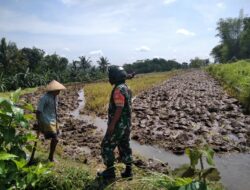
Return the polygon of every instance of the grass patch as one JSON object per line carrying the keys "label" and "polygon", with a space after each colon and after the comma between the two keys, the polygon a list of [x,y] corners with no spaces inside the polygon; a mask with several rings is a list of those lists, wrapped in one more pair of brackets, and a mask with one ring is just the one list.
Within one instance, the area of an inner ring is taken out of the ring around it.
{"label": "grass patch", "polygon": [[245,105],[249,112],[250,110],[250,60],[242,60],[237,62],[228,64],[222,64],[210,65],[206,70],[217,79],[225,84],[228,89],[229,92],[237,98]]}
{"label": "grass patch", "polygon": [[[37,89],[37,87],[33,88],[26,88],[21,90],[21,95],[22,95],[35,92]],[[13,91],[10,91],[6,92],[2,92],[0,93],[0,97],[2,97],[8,99],[10,98],[11,93],[15,92]]]}
{"label": "grass patch", "polygon": [[[149,172],[147,176],[138,176],[134,177],[132,181],[128,181],[123,179],[117,181],[106,188],[108,190],[157,190],[161,189],[168,190],[199,190],[206,189],[201,187],[203,183],[198,180],[195,180],[191,178],[183,178],[175,176],[167,175],[156,172]],[[218,182],[207,182],[207,185],[208,189],[215,190],[223,190],[224,188],[222,184]]]}
{"label": "grass patch", "polygon": [[[85,98],[86,102],[85,107],[84,109],[88,112],[92,112],[98,115],[103,114],[107,111],[107,107],[112,89],[112,86],[107,82],[100,82],[96,83],[86,84],[84,87]],[[161,83],[166,80],[175,75],[178,71],[173,71],[169,72],[154,73],[139,75],[137,76],[133,79],[126,82],[132,90],[133,96],[137,95],[142,92],[149,89],[153,86]]]}
{"label": "grass patch", "polygon": [[[183,189],[193,189],[192,186],[202,185],[198,179],[192,178],[185,178],[170,174],[168,175],[156,172],[153,172],[133,166],[133,171],[134,175],[133,180],[129,180],[121,178],[119,178],[120,172],[124,170],[124,165],[119,163],[115,165],[116,171],[117,180],[109,185],[104,185],[102,181],[96,178],[96,166],[92,165],[86,165],[81,163],[77,161],[73,161],[69,159],[65,159],[59,158],[58,160],[59,162],[53,166],[52,172],[48,175],[41,178],[35,189],[38,190],[48,189],[49,190],[80,190],[84,189],[89,190],[97,190],[95,189],[110,190],[156,190],[160,189],[179,190],[181,186]],[[208,189],[215,190],[222,190],[224,189],[223,185],[219,182],[215,182],[207,181]],[[194,190],[198,190],[196,187]]]}
{"label": "grass patch", "polygon": [[81,163],[67,159],[58,159],[59,163],[56,163],[53,167],[53,168],[52,172],[48,175],[41,178],[35,189],[38,190],[48,189],[51,190],[72,190],[70,189],[79,190],[86,189],[94,180],[94,178],[90,175],[89,168],[85,165]]}
{"label": "grass patch", "polygon": [[[154,172],[134,166],[133,167],[133,173],[134,175],[133,180],[129,180],[120,178],[120,174],[125,168],[124,164],[120,163],[115,163],[116,171],[115,169],[117,180],[111,184],[105,185],[100,178],[96,178],[96,172],[104,170],[104,165],[96,162],[85,164],[81,161],[77,160],[74,160],[70,157],[64,157],[57,152],[56,158],[58,161],[58,163],[52,165],[50,174],[41,177],[38,183],[34,189],[39,190],[45,189],[52,190],[80,190],[84,189],[89,190],[98,190],[96,189],[105,190],[156,190],[160,189],[177,190],[182,190],[186,189],[201,190],[205,188],[196,188],[202,185],[202,181],[199,179],[198,175],[187,177],[183,177],[183,175],[189,166],[188,164],[179,168],[177,172],[174,170],[169,169],[167,175],[159,172]],[[39,142],[36,157],[37,162],[47,163],[48,152],[47,148]],[[206,181],[208,186],[207,190],[208,189],[213,190],[223,190],[224,188],[220,181],[214,180],[210,181],[208,176]]]}

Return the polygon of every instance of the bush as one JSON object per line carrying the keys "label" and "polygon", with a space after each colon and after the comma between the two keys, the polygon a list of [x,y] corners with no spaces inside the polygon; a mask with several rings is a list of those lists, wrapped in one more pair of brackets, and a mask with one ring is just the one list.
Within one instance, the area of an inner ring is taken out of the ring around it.
{"label": "bush", "polygon": [[21,105],[17,106],[19,99],[20,89],[11,95],[11,101],[0,97],[0,163],[0,189],[28,189],[35,186],[36,183],[38,182],[41,175],[45,175],[49,173],[48,168],[44,166],[40,163],[37,165],[30,167],[27,166],[26,156],[26,152],[31,149],[31,145],[28,143],[35,140],[35,138],[30,131],[29,125],[29,121],[33,118],[33,114],[24,114],[24,109],[25,109],[31,112],[33,111],[32,105],[25,103]]}

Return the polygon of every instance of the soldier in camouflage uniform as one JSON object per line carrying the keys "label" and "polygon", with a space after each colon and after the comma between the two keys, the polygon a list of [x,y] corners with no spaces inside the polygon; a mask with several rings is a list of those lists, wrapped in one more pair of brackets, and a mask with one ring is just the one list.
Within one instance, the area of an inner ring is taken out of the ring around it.
{"label": "soldier in camouflage uniform", "polygon": [[111,94],[108,112],[108,127],[105,135],[101,145],[101,151],[102,157],[107,168],[106,170],[99,174],[99,176],[103,176],[106,180],[114,179],[115,175],[114,160],[115,160],[114,153],[114,149],[118,146],[119,154],[123,162],[126,166],[125,171],[121,173],[122,177],[127,178],[132,178],[132,152],[129,141],[130,141],[131,117],[131,101],[132,95],[130,90],[125,83],[126,78],[133,78],[134,74],[129,76],[122,67],[114,66],[110,66],[108,72],[109,70],[109,81],[114,87]]}

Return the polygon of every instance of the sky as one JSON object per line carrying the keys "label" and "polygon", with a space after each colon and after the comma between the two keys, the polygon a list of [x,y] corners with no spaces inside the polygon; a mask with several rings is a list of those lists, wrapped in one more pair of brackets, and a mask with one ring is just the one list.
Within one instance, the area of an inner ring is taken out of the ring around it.
{"label": "sky", "polygon": [[139,60],[155,58],[175,59],[179,62],[188,62],[193,57],[210,58],[210,53],[212,48],[220,42],[216,35],[216,24],[220,18],[238,17],[240,9],[244,9],[244,14],[250,16],[250,0],[0,0],[0,38],[4,37],[9,41],[15,42],[19,48],[28,47],[36,47],[42,49],[48,54],[56,53],[61,56],[65,56],[70,60],[77,60],[79,56],[87,56],[95,62],[100,56],[107,57],[111,64],[121,65]]}

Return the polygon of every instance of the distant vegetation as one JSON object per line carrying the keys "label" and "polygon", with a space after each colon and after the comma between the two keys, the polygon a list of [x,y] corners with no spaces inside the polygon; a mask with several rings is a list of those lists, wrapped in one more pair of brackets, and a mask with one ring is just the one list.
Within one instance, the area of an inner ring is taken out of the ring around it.
{"label": "distant vegetation", "polygon": [[14,90],[20,87],[26,88],[29,87],[33,87],[46,84],[53,79],[57,80],[63,83],[72,82],[81,82],[92,81],[100,79],[107,76],[105,72],[108,65],[110,64],[107,58],[101,57],[97,62],[98,68],[97,66],[93,66],[91,60],[84,56],[80,56],[78,60],[73,60],[71,63],[67,58],[59,56],[55,53],[51,55],[47,55],[43,50],[33,47],[34,48],[26,48],[18,49],[15,43],[11,42],[6,42],[5,38],[2,38],[0,44],[0,91]]}
{"label": "distant vegetation", "polygon": [[143,73],[158,72],[169,71],[175,69],[180,69],[195,68],[199,68],[203,66],[207,66],[209,63],[209,59],[201,59],[197,57],[195,58],[190,60],[190,63],[184,62],[181,64],[174,60],[166,60],[162,58],[158,58],[142,60],[137,61],[131,64],[124,64],[124,67],[126,71],[130,72]]}
{"label": "distant vegetation", "polygon": [[132,64],[125,64],[124,67],[128,72],[132,72],[133,71],[137,73],[143,73],[156,72],[169,71],[173,69],[178,69],[182,67],[182,65],[176,61],[174,60],[166,60],[162,58],[156,58],[149,60],[151,59],[141,60],[137,61]]}
{"label": "distant vegetation", "polygon": [[250,60],[243,60],[230,64],[218,64],[210,65],[207,69],[213,76],[226,84],[226,86],[233,90],[234,95],[245,105],[249,113],[250,109]]}
{"label": "distant vegetation", "polygon": [[244,17],[243,10],[240,11],[240,16],[237,18],[232,18],[220,19],[218,23],[217,24],[217,29],[218,33],[217,35],[220,39],[220,44],[216,46],[212,49],[211,55],[215,58],[215,62],[220,63],[233,62],[242,59],[249,59],[250,57],[250,17]]}
{"label": "distant vegetation", "polygon": [[[95,65],[90,59],[85,56],[80,56],[78,59],[71,62],[66,58],[62,57],[55,53],[51,55],[46,54],[44,50],[35,47],[18,49],[14,42],[7,42],[5,38],[2,38],[0,44],[0,92],[14,90],[20,87],[25,88],[29,88],[44,85],[54,79],[63,83],[74,82],[88,82],[103,79],[107,77],[107,68],[110,63],[106,57],[101,56]],[[149,59],[137,61],[131,64],[125,64],[124,67],[129,72],[143,73],[169,71],[175,69],[185,69],[191,67],[197,68],[202,66],[206,66],[209,62],[208,58],[204,60],[199,58],[191,59],[189,64],[185,62],[181,64],[174,60],[166,60],[162,58]]]}

